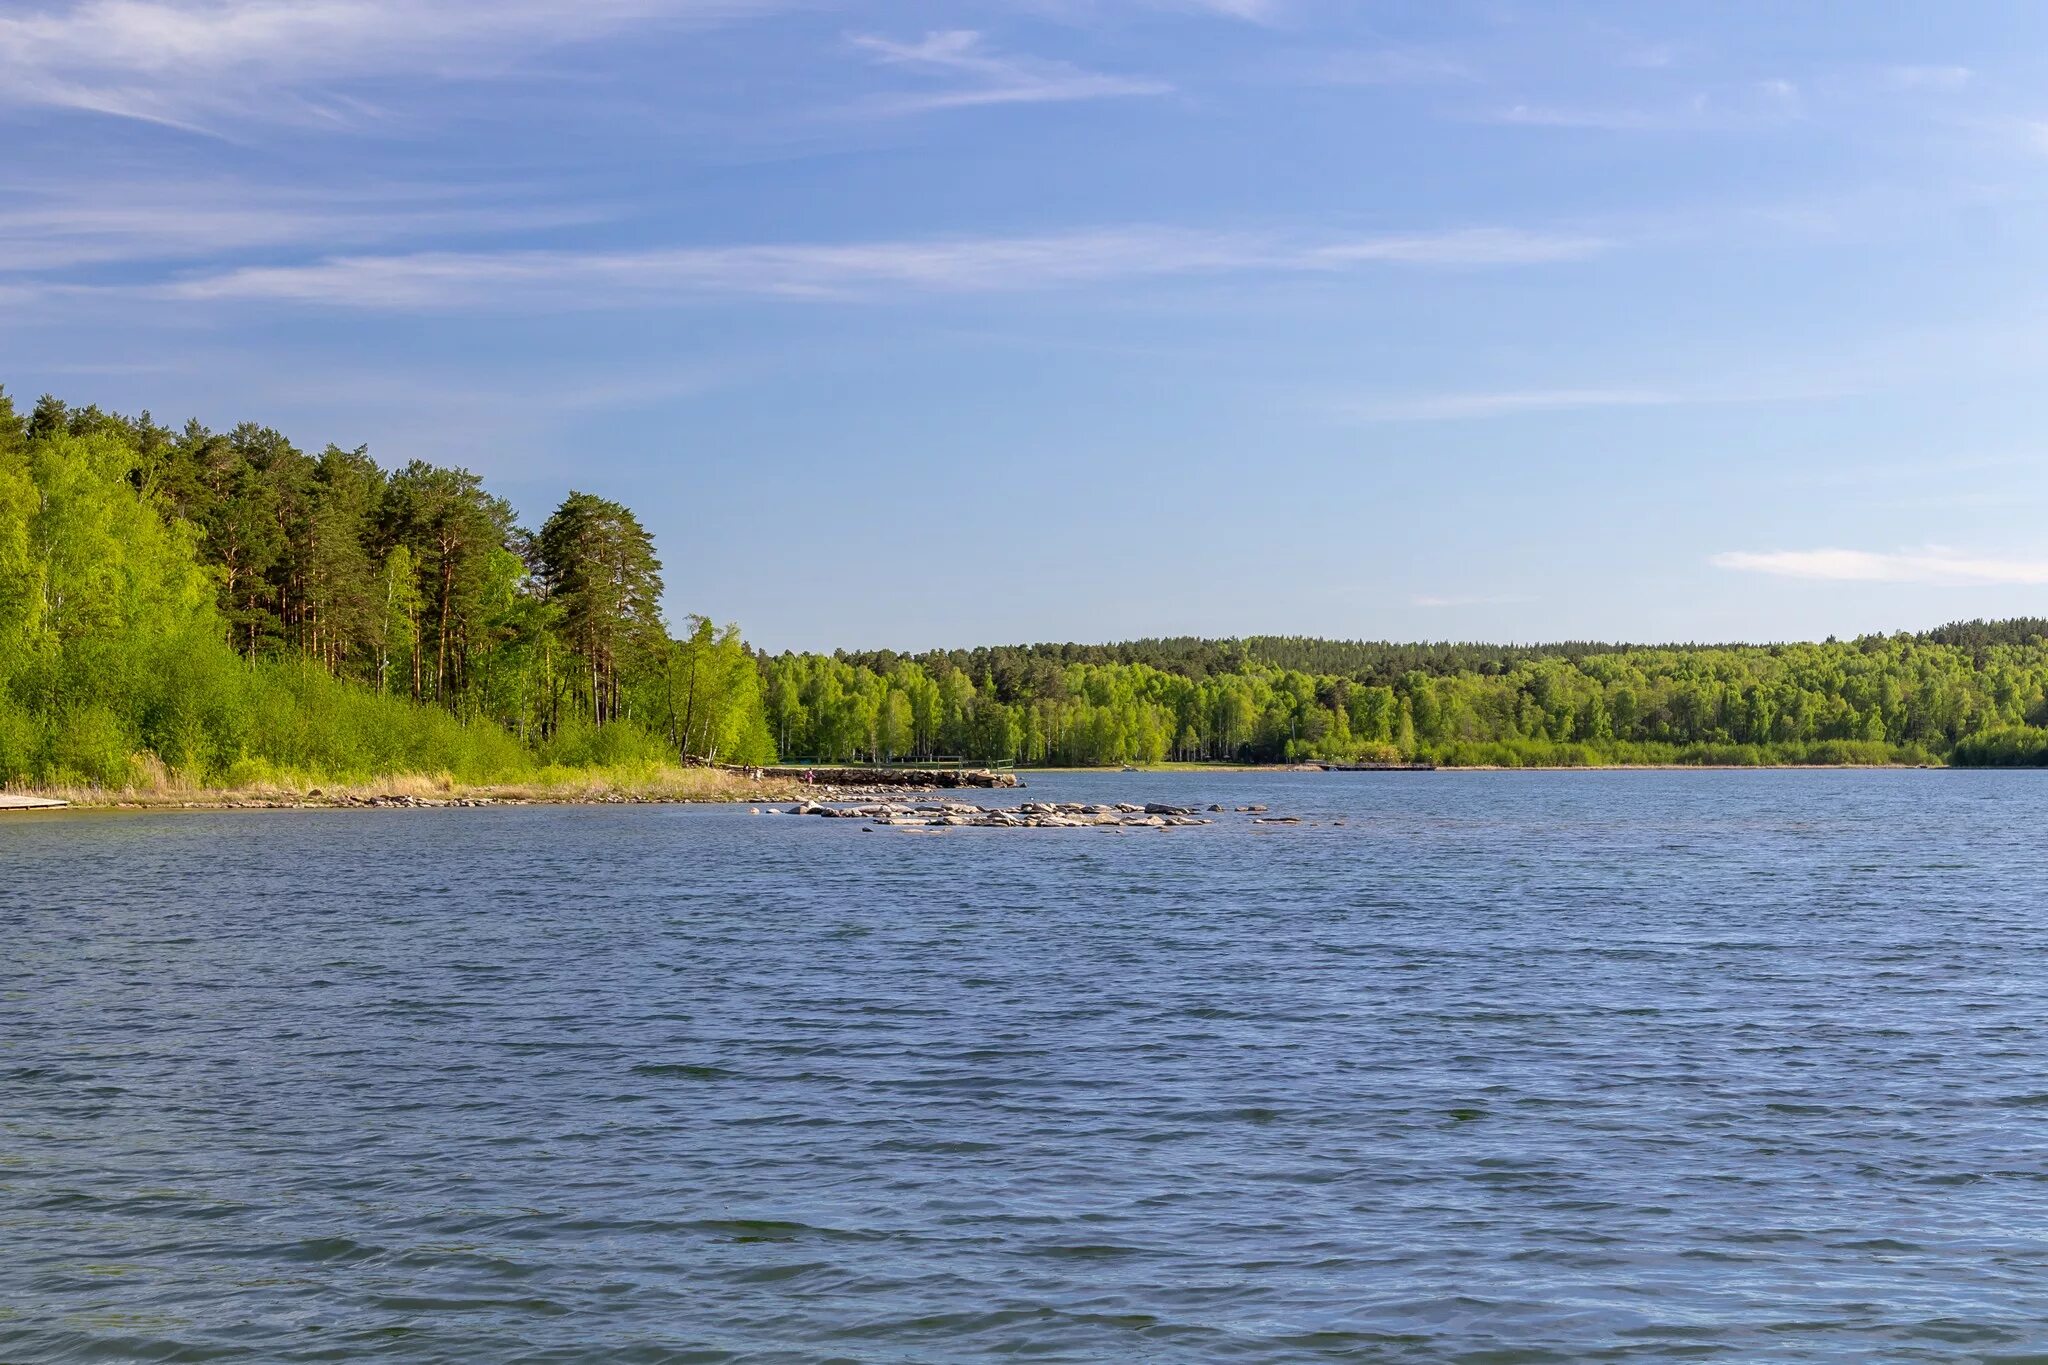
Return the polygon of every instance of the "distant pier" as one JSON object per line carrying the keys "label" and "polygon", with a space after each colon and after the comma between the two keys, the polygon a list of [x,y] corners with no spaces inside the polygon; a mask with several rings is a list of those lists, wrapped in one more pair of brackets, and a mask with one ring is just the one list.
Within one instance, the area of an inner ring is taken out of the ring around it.
{"label": "distant pier", "polygon": [[69,803],[64,800],[0,792],[0,811],[57,809],[66,807]]}

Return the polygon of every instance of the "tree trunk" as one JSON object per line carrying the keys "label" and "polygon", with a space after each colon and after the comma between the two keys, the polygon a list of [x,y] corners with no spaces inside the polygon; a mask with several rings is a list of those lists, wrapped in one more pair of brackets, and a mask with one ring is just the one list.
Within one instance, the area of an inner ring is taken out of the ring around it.
{"label": "tree trunk", "polygon": [[435,701],[440,701],[444,699],[449,632],[449,619],[452,596],[453,566],[452,556],[444,549],[442,560],[442,586],[437,626],[438,642],[435,681]]}

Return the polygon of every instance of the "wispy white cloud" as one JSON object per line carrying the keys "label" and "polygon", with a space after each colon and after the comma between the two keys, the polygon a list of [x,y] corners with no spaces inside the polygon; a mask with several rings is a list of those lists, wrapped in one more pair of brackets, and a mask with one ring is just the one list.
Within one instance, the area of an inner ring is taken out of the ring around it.
{"label": "wispy white cloud", "polygon": [[1534,599],[1518,594],[1471,595],[1450,595],[1424,594],[1413,597],[1410,601],[1410,605],[1417,608],[1438,609],[1476,606],[1526,603]]}
{"label": "wispy white cloud", "polygon": [[1799,381],[1776,377],[1758,381],[1737,377],[1718,384],[1678,386],[1573,386],[1457,391],[1385,396],[1345,405],[1343,411],[1353,419],[1378,422],[1420,422],[1477,420],[1534,413],[1614,409],[1733,405],[1837,399],[1864,390],[1871,379],[1846,372],[1815,374]]}
{"label": "wispy white cloud", "polygon": [[1291,18],[1302,5],[1302,0],[1004,0],[1008,6],[1080,26],[1093,25],[1108,17],[1126,14],[1134,9],[1242,22],[1265,26],[1277,25]]}
{"label": "wispy white cloud", "polygon": [[1258,23],[1269,23],[1277,21],[1283,13],[1284,0],[1152,0],[1155,5],[1209,13],[1220,16]]}
{"label": "wispy white cloud", "polygon": [[1475,115],[1478,121],[1513,126],[1623,132],[1735,132],[1777,128],[1797,121],[1804,113],[1803,92],[1794,81],[1774,77],[1741,87],[1698,91],[1678,99],[1616,104],[1561,104],[1526,102],[1480,110]]}
{"label": "wispy white cloud", "polygon": [[1480,113],[1480,121],[1515,126],[1613,131],[1667,131],[1701,126],[1707,119],[1705,102],[1696,100],[1682,106],[1584,106],[1520,103]]}
{"label": "wispy white cloud", "polygon": [[1429,49],[1406,47],[1389,47],[1318,52],[1284,63],[1284,74],[1296,81],[1332,86],[1414,86],[1471,82],[1479,79],[1476,70],[1464,59]]}
{"label": "wispy white cloud", "polygon": [[1354,406],[1350,411],[1361,419],[1373,421],[1416,422],[1480,419],[1536,412],[1608,408],[1672,406],[1695,400],[1674,392],[1651,389],[1609,388],[1561,388],[1439,393],[1374,401]]}
{"label": "wispy white cloud", "polygon": [[1511,229],[1468,229],[1430,233],[1386,235],[1359,239],[1314,249],[1308,260],[1332,265],[1375,261],[1424,265],[1471,266],[1535,264],[1579,260],[1602,254],[1614,244],[1607,238],[1580,234],[1537,233]]}
{"label": "wispy white cloud", "polygon": [[331,257],[303,265],[255,266],[185,277],[152,287],[151,293],[184,301],[257,301],[372,309],[619,308],[671,302],[692,296],[745,295],[803,299],[848,299],[916,293],[984,293],[1192,275],[1338,273],[1372,265],[1451,268],[1518,266],[1586,259],[1609,247],[1602,239],[1501,230],[1469,230],[1304,242],[1266,236],[1158,228],[1120,228],[1023,237],[980,237],[839,244],[742,245],[615,252],[446,252]]}
{"label": "wispy white cloud", "polygon": [[1971,67],[1960,65],[1903,65],[1886,68],[1881,74],[1882,83],[1895,90],[1907,91],[1950,92],[1959,91],[1971,85],[1976,75]]}
{"label": "wispy white cloud", "polygon": [[736,18],[768,8],[771,0],[76,0],[0,16],[0,104],[58,106],[197,129],[257,113],[267,120],[352,123],[367,115],[369,107],[337,87],[358,79],[421,75],[449,78],[500,74],[527,54],[649,23],[711,22]]}
{"label": "wispy white cloud", "polygon": [[1899,583],[1965,587],[1988,586],[2036,586],[2048,584],[2048,560],[1981,555],[1942,547],[1927,547],[1919,550],[1884,553],[1833,548],[1725,553],[1712,556],[1710,562],[1719,568],[1813,581]]}
{"label": "wispy white cloud", "polygon": [[1768,103],[1782,107],[1796,107],[1803,96],[1797,83],[1784,78],[1770,78],[1758,82],[1756,88],[1763,99]]}
{"label": "wispy white cloud", "polygon": [[459,193],[413,187],[368,187],[351,192],[255,186],[232,181],[180,182],[98,181],[0,194],[0,273],[51,271],[75,266],[118,262],[193,260],[262,248],[289,247],[321,249],[426,238],[441,233],[501,232],[589,223],[609,216],[598,208],[495,202],[488,190]]}
{"label": "wispy white cloud", "polygon": [[852,42],[882,64],[950,78],[960,83],[932,91],[885,94],[868,101],[863,107],[873,112],[896,115],[1000,104],[1059,102],[1167,94],[1174,88],[1164,81],[1088,71],[1068,63],[1008,55],[991,50],[980,33],[968,29],[931,32],[915,43],[907,43],[871,35],[855,35]]}

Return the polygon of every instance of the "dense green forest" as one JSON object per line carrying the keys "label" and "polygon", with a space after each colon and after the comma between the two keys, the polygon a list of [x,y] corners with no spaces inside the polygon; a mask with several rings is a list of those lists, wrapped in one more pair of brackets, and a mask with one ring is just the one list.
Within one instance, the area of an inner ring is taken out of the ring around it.
{"label": "dense green forest", "polygon": [[267,427],[176,428],[43,398],[24,415],[0,389],[0,781],[115,784],[175,779],[224,783],[434,772],[476,782],[593,765],[963,758],[1034,765],[1424,758],[1450,764],[2048,762],[2048,620],[1970,621],[1915,634],[1779,645],[1399,644],[1276,637],[1003,647],[923,653],[755,654],[733,628],[691,615],[675,629],[662,617],[663,571],[651,538],[628,507],[575,491],[533,532],[471,472],[418,462],[387,472],[359,448],[304,452]]}
{"label": "dense green forest", "polygon": [[783,751],[834,756],[949,753],[1054,764],[1427,758],[1448,764],[1749,763],[2042,763],[2048,754],[2048,621],[1958,624],[1930,634],[1808,644],[1685,647],[1404,645],[1297,640],[1147,641],[1109,647],[1040,646],[921,655],[781,656],[765,663],[769,725]]}
{"label": "dense green forest", "polygon": [[387,473],[359,449],[304,453],[275,431],[247,424],[219,434],[192,422],[179,430],[44,398],[24,417],[0,390],[0,780],[121,784],[163,774],[236,785],[282,775],[343,778],[425,770],[471,781],[522,778],[543,767],[648,763],[688,756],[746,764],[771,759],[755,661],[735,630],[692,616],[673,636],[660,616],[661,568],[648,535],[625,506],[575,492],[532,535],[473,473],[417,462]]}

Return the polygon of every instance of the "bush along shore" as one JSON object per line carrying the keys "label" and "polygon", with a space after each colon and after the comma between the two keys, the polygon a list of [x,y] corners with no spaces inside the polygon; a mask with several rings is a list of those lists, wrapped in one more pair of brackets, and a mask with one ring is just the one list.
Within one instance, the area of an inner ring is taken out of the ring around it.
{"label": "bush along shore", "polygon": [[171,427],[43,397],[25,414],[0,389],[0,788],[159,804],[311,799],[313,789],[470,800],[493,793],[601,791],[667,800],[676,782],[644,774],[693,765],[850,765],[950,759],[986,767],[1313,763],[1463,766],[2048,765],[2048,619],[1963,622],[1924,632],[1795,645],[1398,644],[1273,637],[770,656],[750,649],[735,626],[661,614],[666,585],[652,537],[626,505],[572,490],[534,530],[469,472],[419,461],[388,471],[358,447],[305,452],[267,427]]}

